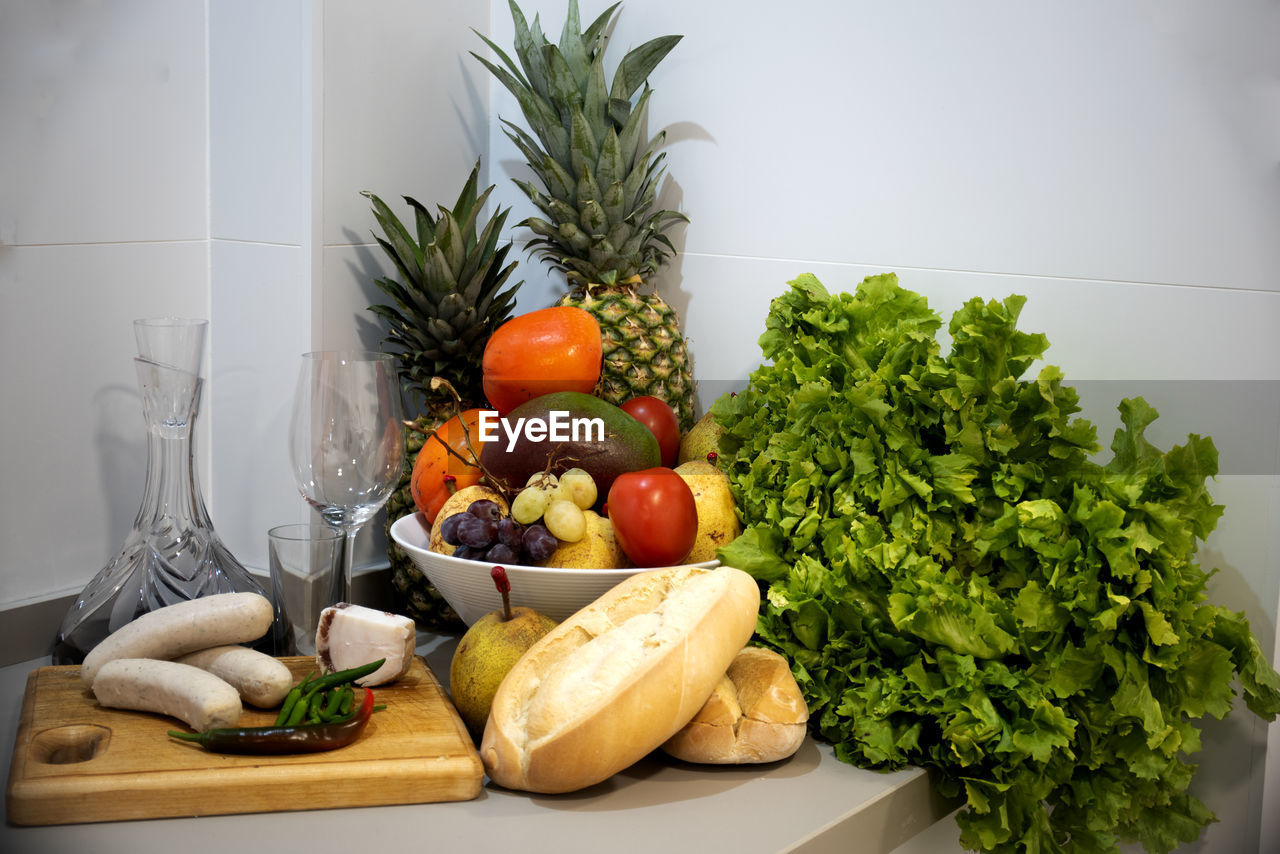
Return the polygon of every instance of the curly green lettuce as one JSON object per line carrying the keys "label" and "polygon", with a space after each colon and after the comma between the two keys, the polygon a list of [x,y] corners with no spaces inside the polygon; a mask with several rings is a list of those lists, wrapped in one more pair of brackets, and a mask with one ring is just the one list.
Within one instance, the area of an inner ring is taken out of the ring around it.
{"label": "curly green lettuce", "polygon": [[1110,463],[1098,464],[1095,427],[1078,414],[1078,398],[1055,366],[1021,379],[1049,345],[1045,337],[1016,329],[1024,297],[969,301],[951,318],[949,353],[937,342],[942,320],[891,274],[867,278],[853,294],[830,295],[816,278],[805,274],[773,302],[760,343],[764,359],[743,392],[719,398],[711,410],[723,428],[719,464],[728,473],[744,522],[744,534],[719,552],[721,561],[750,571],[765,587],[757,638],[787,656],[810,705],[813,731],[845,762],[887,770],[912,765],[933,768],[942,794],[965,799],[959,818],[961,844],[981,851],[1099,852],[1133,841],[1160,853],[1197,838],[1213,814],[1186,790],[1194,769],[1185,759],[1201,746],[1196,720],[1230,712],[1237,678],[1249,710],[1271,721],[1280,709],[1280,681],[1242,615],[1209,603],[1195,551],[1223,513],[1205,487],[1218,468],[1213,441],[1193,434],[1185,444],[1162,453],[1143,437],[1157,413],[1141,399],[1123,400]]}

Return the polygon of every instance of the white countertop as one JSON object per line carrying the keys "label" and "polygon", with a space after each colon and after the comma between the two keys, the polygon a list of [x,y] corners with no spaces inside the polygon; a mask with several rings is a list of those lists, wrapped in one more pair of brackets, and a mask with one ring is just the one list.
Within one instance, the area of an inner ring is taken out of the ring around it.
{"label": "white countertop", "polygon": [[[307,851],[395,850],[465,852],[554,851],[558,854],[641,851],[648,852],[701,851],[708,846],[741,854],[752,852],[855,850],[863,854],[884,854],[949,813],[954,806],[935,796],[924,772],[915,768],[889,774],[858,769],[837,760],[829,746],[807,739],[795,756],[785,762],[761,766],[692,766],[655,755],[591,789],[567,795],[543,796],[508,791],[486,783],[478,799],[464,802],[34,827],[0,826],[0,851],[31,854],[175,851],[185,854],[226,854],[231,851]],[[6,782],[27,675],[50,660],[41,659],[0,668],[0,736],[4,743]],[[422,635],[419,648],[434,673],[445,683],[456,638]]]}

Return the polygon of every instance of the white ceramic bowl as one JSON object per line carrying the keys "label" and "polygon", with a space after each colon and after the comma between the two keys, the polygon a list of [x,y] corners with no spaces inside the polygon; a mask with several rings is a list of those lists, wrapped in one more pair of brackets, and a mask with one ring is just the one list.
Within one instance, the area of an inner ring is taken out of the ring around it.
{"label": "white ceramic bowl", "polygon": [[[439,554],[428,550],[430,530],[422,516],[415,512],[399,519],[391,526],[390,535],[469,627],[486,613],[502,608],[502,600],[490,575],[492,564]],[[620,569],[563,569],[504,565],[511,587],[511,605],[530,607],[558,621],[562,621],[593,601],[623,580],[644,570],[634,568]],[[718,562],[710,561],[697,566],[714,567]]]}

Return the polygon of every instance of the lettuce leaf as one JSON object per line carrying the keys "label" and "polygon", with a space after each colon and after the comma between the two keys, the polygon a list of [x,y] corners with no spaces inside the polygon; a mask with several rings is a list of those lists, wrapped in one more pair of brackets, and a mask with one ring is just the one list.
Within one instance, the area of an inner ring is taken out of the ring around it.
{"label": "lettuce leaf", "polygon": [[950,352],[937,342],[943,320],[889,273],[864,280],[854,294],[830,294],[814,276],[804,274],[773,302],[760,343],[764,360],[742,392],[718,398],[711,410],[723,429],[720,464],[730,478],[745,526],[743,535],[719,551],[721,561],[750,571],[764,587],[757,637],[787,656],[810,705],[812,729],[845,761],[871,768],[929,767],[944,795],[961,797],[960,842],[975,851],[1108,852],[1133,841],[1160,853],[1198,836],[1213,814],[1187,792],[1200,742],[1196,719],[1229,713],[1237,683],[1250,710],[1271,721],[1280,709],[1280,681],[1242,616],[1205,601],[1206,574],[1195,561],[1196,544],[1213,530],[1224,508],[1213,503],[1205,482],[1217,473],[1213,441],[1192,434],[1185,444],[1162,452],[1144,437],[1157,413],[1142,399],[1123,400],[1110,463],[1098,465],[1096,429],[1078,414],[1078,398],[1053,365],[1024,378],[1049,345],[1044,336],[1017,330],[1024,297],[969,301],[949,320]]}

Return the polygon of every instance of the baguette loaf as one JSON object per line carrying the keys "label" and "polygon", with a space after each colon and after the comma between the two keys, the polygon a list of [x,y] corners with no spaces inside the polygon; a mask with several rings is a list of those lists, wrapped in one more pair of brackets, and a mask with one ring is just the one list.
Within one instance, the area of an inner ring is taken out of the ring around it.
{"label": "baguette loaf", "polygon": [[662,746],[663,750],[675,758],[690,762],[716,764],[761,763],[777,761],[791,756],[799,747],[805,736],[808,717],[807,705],[785,659],[774,651],[757,647],[746,647],[737,656],[707,702],[691,721]]}
{"label": "baguette loaf", "polygon": [[754,633],[760,594],[755,579],[735,568],[676,567],[636,574],[560,624],[528,650],[499,686],[481,742],[480,755],[491,780],[502,787],[541,793],[570,792],[601,782],[652,752],[689,721],[703,705],[734,658]]}

